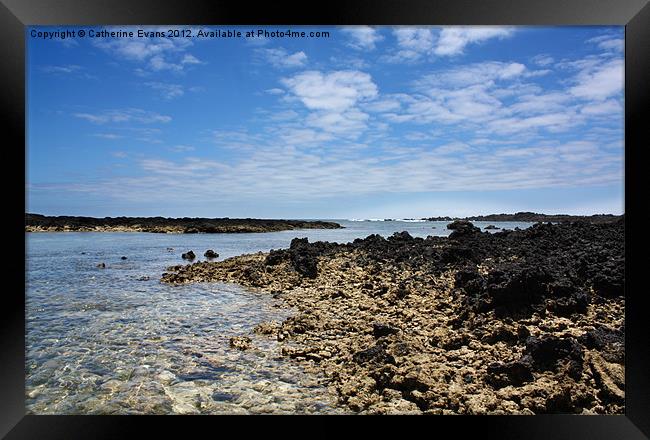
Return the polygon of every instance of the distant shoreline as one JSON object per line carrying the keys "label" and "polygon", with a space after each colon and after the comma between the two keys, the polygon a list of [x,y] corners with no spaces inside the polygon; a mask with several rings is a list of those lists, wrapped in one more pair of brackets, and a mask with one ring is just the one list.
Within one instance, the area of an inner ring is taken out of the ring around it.
{"label": "distant shoreline", "polygon": [[[227,218],[196,218],[134,217],[110,217],[100,218],[80,216],[49,216],[26,213],[25,232],[140,232],[185,234],[194,233],[242,233],[273,232],[298,229],[343,229],[342,225],[333,221],[315,220],[294,220],[241,218],[235,219]],[[406,220],[431,221],[450,221],[459,220],[493,222],[525,222],[529,223],[546,222],[558,223],[562,222],[583,221],[596,224],[612,222],[624,217],[624,215],[598,214],[587,216],[560,214],[544,214],[529,212],[519,212],[512,214],[492,214],[479,216],[457,217],[448,216],[428,217]]]}
{"label": "distant shoreline", "polygon": [[624,217],[624,215],[602,214],[597,214],[588,216],[559,214],[543,214],[531,212],[519,212],[512,214],[492,214],[480,216],[456,217],[451,217],[447,216],[423,218],[423,220],[432,221],[450,221],[457,220],[480,221],[505,222],[550,222],[585,221],[591,223],[603,223],[612,222]]}
{"label": "distant shoreline", "polygon": [[133,217],[112,217],[100,218],[76,216],[48,216],[27,213],[25,224],[25,232],[137,232],[186,234],[199,233],[247,233],[270,232],[299,229],[337,229],[343,228],[339,223],[324,221],[284,220],[266,219],[194,218]]}

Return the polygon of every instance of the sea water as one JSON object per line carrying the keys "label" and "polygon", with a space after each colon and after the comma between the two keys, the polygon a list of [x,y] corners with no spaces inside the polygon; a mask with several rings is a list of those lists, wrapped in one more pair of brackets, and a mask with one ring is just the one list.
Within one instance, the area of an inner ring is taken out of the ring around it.
{"label": "sea water", "polygon": [[[292,314],[278,299],[231,284],[205,283],[177,286],[160,283],[160,276],[168,266],[186,263],[180,255],[192,249],[200,261],[205,250],[212,249],[219,254],[218,260],[238,255],[288,247],[294,237],[345,243],[374,233],[387,237],[396,232],[407,231],[414,237],[447,236],[446,222],[410,221],[357,221],[335,220],[346,228],[331,230],[299,230],[264,233],[225,234],[182,234],[62,232],[26,234],[26,408],[30,414],[157,414],[346,413],[327,390],[323,377],[306,373],[298,362],[281,357],[279,343],[269,336],[251,334],[252,327],[263,321],[274,320],[281,321]],[[229,339],[234,336],[250,336],[253,348],[243,351],[229,347]],[[492,222],[495,226],[509,229],[529,227],[528,223]],[[489,222],[475,222],[476,226],[485,227]]]}

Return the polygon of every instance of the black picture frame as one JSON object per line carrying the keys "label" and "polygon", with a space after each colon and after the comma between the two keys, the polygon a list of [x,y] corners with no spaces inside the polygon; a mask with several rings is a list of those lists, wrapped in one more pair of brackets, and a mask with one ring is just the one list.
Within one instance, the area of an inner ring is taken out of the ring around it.
{"label": "black picture frame", "polygon": [[[57,0],[3,0],[0,6],[2,54],[2,106],[7,124],[5,139],[10,138],[3,151],[7,167],[2,175],[4,187],[16,199],[3,216],[16,242],[4,267],[6,286],[3,293],[0,323],[2,343],[2,360],[0,364],[0,435],[9,438],[126,438],[134,427],[163,429],[187,434],[189,426],[214,429],[212,417],[194,417],[41,416],[25,415],[25,331],[24,296],[19,294],[24,277],[25,261],[19,257],[24,250],[25,190],[21,178],[25,180],[25,127],[25,25],[120,24],[256,24],[335,25],[354,24],[387,25],[407,24],[420,25],[626,25],[625,66],[625,181],[626,281],[626,414],[619,416],[572,416],[568,415],[455,417],[441,416],[417,420],[430,433],[439,433],[444,427],[462,438],[470,432],[500,438],[642,439],[650,437],[650,351],[644,319],[645,291],[641,286],[644,258],[634,258],[640,254],[643,216],[641,211],[648,180],[639,156],[647,146],[648,125],[641,116],[650,99],[648,83],[650,58],[650,6],[646,0],[536,0],[532,1],[494,0],[394,1],[390,0],[330,1],[312,5],[273,1],[250,4],[244,2],[197,0],[180,3],[169,0]],[[337,433],[336,425],[326,418],[311,418],[309,431]],[[392,425],[407,433],[404,423],[391,417],[373,418],[371,424],[376,427]],[[278,424],[292,431],[285,419],[266,418],[263,426]],[[235,423],[240,434],[254,428],[257,423],[244,423],[240,420]],[[368,418],[355,418],[361,423],[368,424]]]}

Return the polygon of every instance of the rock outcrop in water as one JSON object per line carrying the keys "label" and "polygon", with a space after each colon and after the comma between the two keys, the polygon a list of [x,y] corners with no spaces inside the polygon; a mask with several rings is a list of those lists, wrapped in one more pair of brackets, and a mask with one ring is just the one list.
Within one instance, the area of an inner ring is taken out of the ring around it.
{"label": "rock outcrop in water", "polygon": [[271,293],[298,312],[281,324],[262,326],[256,330],[285,342],[282,354],[303,363],[307,369],[323,372],[342,404],[362,413],[491,414],[530,414],[549,413],[620,414],[624,412],[624,223],[622,219],[608,223],[568,222],[556,225],[539,223],[525,230],[482,232],[466,221],[454,226],[453,237],[412,238],[407,232],[397,233],[387,239],[375,234],[344,245],[295,239],[287,249],[169,268],[161,280],[171,283],[230,281]]}
{"label": "rock outcrop in water", "polygon": [[220,255],[214,251],[210,249],[207,249],[203,256],[209,259],[217,258]]}
{"label": "rock outcrop in water", "polygon": [[103,218],[64,216],[45,216],[37,214],[26,214],[25,232],[47,232],[70,231],[95,232],[125,232],[180,233],[236,233],[269,232],[299,229],[336,229],[342,227],[338,223],[322,221],[248,219],[212,218],[174,218],[152,217],[109,217]]}
{"label": "rock outcrop in water", "polygon": [[191,250],[185,253],[182,253],[181,258],[187,260],[194,260],[196,257],[195,253]]}

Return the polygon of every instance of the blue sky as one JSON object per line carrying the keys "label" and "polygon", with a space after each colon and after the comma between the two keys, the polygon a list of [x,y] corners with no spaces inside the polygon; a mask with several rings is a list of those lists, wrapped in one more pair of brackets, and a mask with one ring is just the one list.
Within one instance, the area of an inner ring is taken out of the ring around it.
{"label": "blue sky", "polygon": [[[239,28],[242,38],[90,38],[45,39],[31,37],[31,30],[96,29],[39,27],[27,29],[28,133],[27,158],[27,211],[52,215],[257,217],[278,218],[368,218],[467,215],[522,211],[583,214],[623,212],[623,140],[624,27],[289,27],[297,31],[329,31],[329,38],[244,38],[249,26]],[[215,30],[214,26],[190,27],[195,37],[199,30]],[[164,28],[119,28],[114,30],[168,30]]]}

